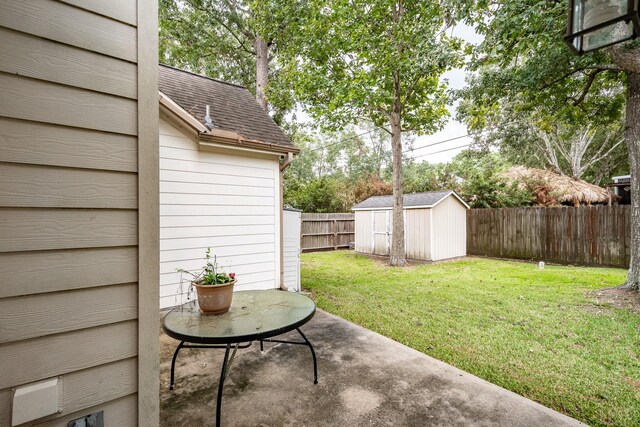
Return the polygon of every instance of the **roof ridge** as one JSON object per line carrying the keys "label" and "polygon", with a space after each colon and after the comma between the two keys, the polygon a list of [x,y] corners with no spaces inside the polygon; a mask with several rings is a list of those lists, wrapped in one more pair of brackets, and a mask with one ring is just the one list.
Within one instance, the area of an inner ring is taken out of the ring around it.
{"label": "roof ridge", "polygon": [[[427,207],[434,207],[447,197],[453,196],[459,200],[463,204],[468,207],[468,206],[454,190],[446,189],[445,190],[422,192],[403,194],[404,208]],[[392,206],[392,202],[393,196],[389,195],[384,196],[372,196],[354,205],[352,209],[390,209]]]}
{"label": "roof ridge", "polygon": [[202,78],[207,79],[219,83],[243,89],[248,90],[245,86],[237,84],[224,81],[190,71],[178,68],[170,65],[159,63],[159,67],[160,66],[191,75]]}

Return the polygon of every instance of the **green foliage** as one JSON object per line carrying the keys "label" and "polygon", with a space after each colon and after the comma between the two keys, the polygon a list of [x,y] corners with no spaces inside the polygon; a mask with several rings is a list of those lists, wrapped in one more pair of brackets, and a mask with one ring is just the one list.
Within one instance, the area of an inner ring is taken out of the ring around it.
{"label": "green foliage", "polygon": [[297,187],[287,189],[285,193],[284,204],[293,206],[306,212],[319,213],[342,212],[349,212],[352,206],[349,202],[348,188],[345,180],[338,175],[332,175],[313,179]]}
{"label": "green foliage", "polygon": [[[501,2],[500,8],[483,1],[468,2],[465,9],[468,13],[467,17],[485,40],[474,50],[470,67],[480,74],[472,78],[465,94],[477,101],[478,112],[494,113],[499,112],[495,103],[505,98],[517,102],[519,108],[529,112],[536,107],[553,116],[569,121],[579,118],[597,121],[618,120],[624,102],[624,77],[612,63],[606,51],[598,51],[589,55],[577,56],[572,53],[563,40],[566,23],[567,1],[509,0]],[[579,103],[579,108],[573,105],[580,99],[586,84],[594,76],[587,96]],[[482,123],[481,115],[477,114],[473,117]]]}
{"label": "green foliage", "polygon": [[[476,142],[484,147],[497,146],[506,157],[515,163],[536,167],[558,169],[569,176],[568,165],[552,165],[541,143],[540,132],[549,132],[554,126],[566,129],[562,143],[568,143],[581,126],[589,125],[600,131],[619,124],[623,117],[626,98],[624,73],[613,63],[606,49],[582,56],[575,56],[562,40],[566,24],[567,5],[566,1],[510,0],[502,2],[499,7],[490,2],[477,0],[466,5],[461,17],[469,21],[484,38],[483,42],[473,50],[469,68],[476,72],[468,78],[467,87],[456,93],[461,99],[457,117],[466,123],[472,132],[486,131]],[[614,154],[614,159],[608,157],[593,166],[584,177],[597,181],[626,162],[626,151],[621,147]],[[595,155],[596,144],[584,156],[587,160]]]}
{"label": "green foliage", "polygon": [[533,203],[533,194],[528,190],[519,189],[516,182],[510,182],[500,175],[512,165],[498,154],[494,153],[469,150],[465,150],[459,154],[449,163],[434,164],[422,163],[411,165],[406,169],[405,192],[419,192],[449,190],[454,190],[473,208],[495,208],[529,206]]}
{"label": "green foliage", "polygon": [[247,16],[234,7],[232,3],[201,0],[159,0],[159,59],[161,63],[187,69],[229,82],[243,85],[255,93],[255,56],[250,39],[242,32],[248,25]]}
{"label": "green foliage", "polygon": [[497,208],[527,206],[532,204],[533,196],[531,192],[519,189],[516,182],[508,182],[501,174],[511,165],[496,153],[479,153],[469,150],[465,150],[453,159],[451,167],[462,180],[459,191],[464,200],[473,208]]}
{"label": "green foliage", "polygon": [[[294,43],[279,58],[283,65],[283,77],[293,86],[297,99],[304,103],[310,113],[330,128],[338,129],[367,116],[377,127],[388,127],[392,111],[400,112],[402,129],[423,134],[438,130],[447,114],[445,86],[439,81],[440,75],[458,62],[457,52],[460,42],[445,33],[447,12],[441,3],[416,0],[400,2],[388,0],[367,1],[363,0],[345,1],[314,0],[308,3],[307,13],[300,17]],[[400,102],[400,111],[394,104]]]}
{"label": "green foliage", "polygon": [[357,127],[351,127],[345,130],[319,133],[300,129],[292,136],[292,140],[301,151],[284,173],[284,203],[309,212],[347,212],[365,194],[378,194],[389,186],[377,178],[389,164],[390,150],[389,135],[384,131],[365,124]]}
{"label": "green foliage", "polygon": [[454,170],[449,163],[442,163],[434,164],[425,162],[407,165],[405,169],[404,180],[404,191],[407,193],[412,193],[447,190],[450,189],[459,190],[459,180]]}
{"label": "green foliage", "polygon": [[598,290],[616,285],[625,279],[625,270],[618,269],[548,266],[539,271],[536,264],[475,258],[449,262],[413,266],[407,269],[390,268],[369,258],[344,251],[329,252],[303,254],[301,271],[302,287],[312,293],[318,307],[512,391],[593,426],[636,426],[640,424],[640,406],[638,402],[638,379],[640,375],[640,336],[637,329],[640,322],[640,314],[612,305]]}

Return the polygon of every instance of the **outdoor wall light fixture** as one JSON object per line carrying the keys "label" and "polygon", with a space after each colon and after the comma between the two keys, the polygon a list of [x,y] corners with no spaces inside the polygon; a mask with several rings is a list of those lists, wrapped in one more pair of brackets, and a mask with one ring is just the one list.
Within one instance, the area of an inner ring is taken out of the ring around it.
{"label": "outdoor wall light fixture", "polygon": [[564,39],[575,53],[580,54],[605,47],[638,37],[640,33],[640,23],[639,0],[569,0],[569,5],[567,33]]}

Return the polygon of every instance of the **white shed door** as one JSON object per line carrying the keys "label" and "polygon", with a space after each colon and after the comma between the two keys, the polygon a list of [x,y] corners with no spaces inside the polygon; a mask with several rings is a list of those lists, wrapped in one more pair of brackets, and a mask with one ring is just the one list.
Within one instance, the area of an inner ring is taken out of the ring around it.
{"label": "white shed door", "polygon": [[390,245],[389,237],[390,235],[389,211],[375,211],[373,214],[373,253],[379,255],[389,255]]}
{"label": "white shed door", "polygon": [[301,213],[296,211],[283,210],[283,245],[284,267],[284,285],[291,291],[300,291],[300,255],[301,249],[300,245],[301,227]]}

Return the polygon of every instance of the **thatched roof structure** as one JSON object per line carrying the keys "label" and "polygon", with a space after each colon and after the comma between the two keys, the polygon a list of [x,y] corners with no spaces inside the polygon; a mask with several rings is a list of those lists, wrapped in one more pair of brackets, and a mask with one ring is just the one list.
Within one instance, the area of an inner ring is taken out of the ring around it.
{"label": "thatched roof structure", "polygon": [[610,199],[614,201],[618,198],[604,188],[589,183],[583,180],[575,179],[550,171],[522,166],[513,166],[501,174],[506,179],[517,182],[520,188],[532,190],[536,195],[538,204],[544,205],[565,204],[570,204],[575,206],[597,204],[608,204]]}

